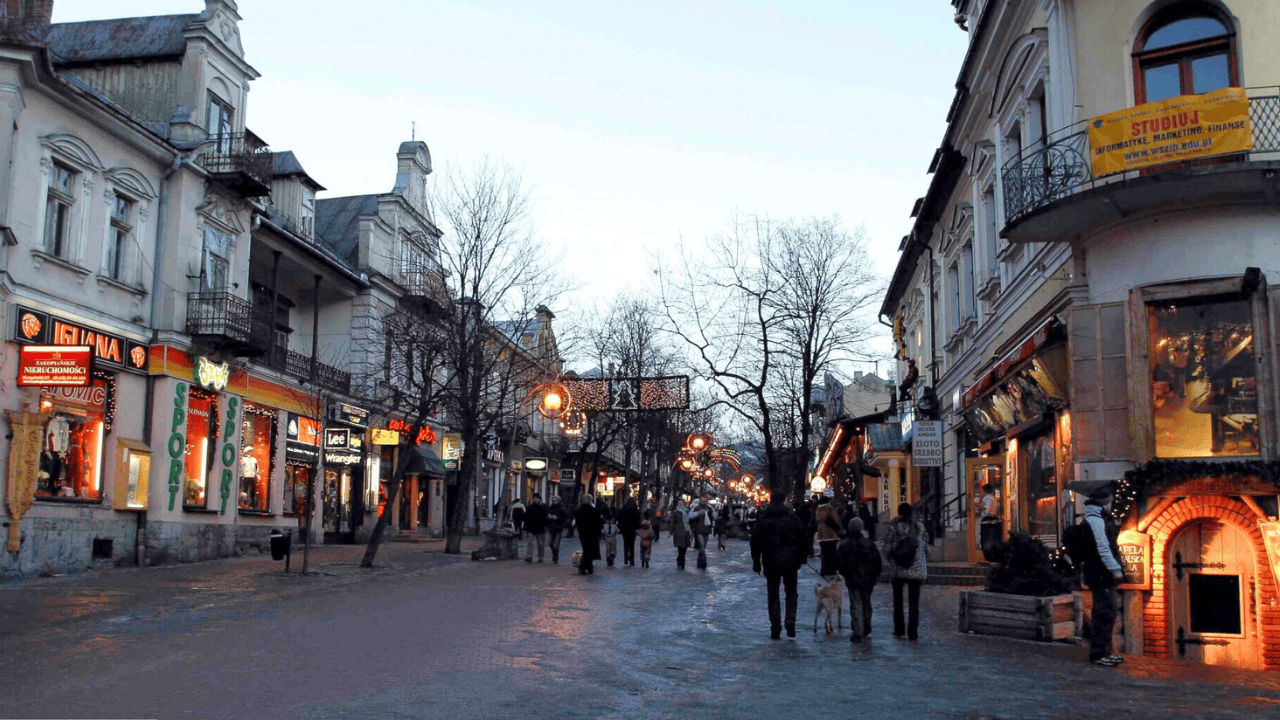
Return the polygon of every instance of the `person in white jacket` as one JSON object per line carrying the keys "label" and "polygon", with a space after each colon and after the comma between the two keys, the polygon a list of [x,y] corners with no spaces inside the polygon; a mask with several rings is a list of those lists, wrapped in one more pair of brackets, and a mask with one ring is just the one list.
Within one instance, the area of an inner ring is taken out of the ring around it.
{"label": "person in white jacket", "polygon": [[1112,637],[1117,616],[1118,600],[1116,586],[1124,580],[1123,569],[1118,559],[1117,529],[1105,514],[1106,507],[1111,499],[1111,491],[1108,485],[1089,493],[1085,508],[1085,523],[1091,532],[1094,542],[1091,548],[1097,554],[1084,558],[1084,575],[1093,599],[1089,660],[1094,664],[1113,668],[1123,662],[1122,658],[1112,652]]}

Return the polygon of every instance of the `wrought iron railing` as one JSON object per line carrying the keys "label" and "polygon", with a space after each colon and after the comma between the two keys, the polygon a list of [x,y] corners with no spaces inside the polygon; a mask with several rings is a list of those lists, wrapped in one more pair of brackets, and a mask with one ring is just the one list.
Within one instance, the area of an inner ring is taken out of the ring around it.
{"label": "wrought iron railing", "polygon": [[[312,375],[312,358],[308,355],[277,346],[273,354],[269,354],[261,360],[263,364],[300,380],[311,381]],[[315,374],[314,383],[321,387],[343,395],[351,395],[351,374],[317,360],[315,364]]]}
{"label": "wrought iron railing", "polygon": [[[1091,169],[1087,119],[1051,134],[1043,146],[1038,144],[1008,161],[1002,168],[1002,189],[1006,224],[1012,224],[1027,215],[1062,198],[1095,186],[1137,177],[1141,170],[1094,176]],[[1253,130],[1254,148],[1247,154],[1252,160],[1265,153],[1280,153],[1280,87],[1248,88],[1250,117]]]}
{"label": "wrought iron railing", "polygon": [[265,348],[269,336],[269,326],[263,323],[254,312],[252,303],[227,291],[213,291],[188,294],[186,332],[193,336],[223,337],[245,345]]}
{"label": "wrought iron railing", "polygon": [[273,158],[269,148],[250,133],[210,135],[213,145],[200,157],[200,163],[210,173],[215,175],[234,174],[246,176],[263,189],[269,189],[272,180]]}

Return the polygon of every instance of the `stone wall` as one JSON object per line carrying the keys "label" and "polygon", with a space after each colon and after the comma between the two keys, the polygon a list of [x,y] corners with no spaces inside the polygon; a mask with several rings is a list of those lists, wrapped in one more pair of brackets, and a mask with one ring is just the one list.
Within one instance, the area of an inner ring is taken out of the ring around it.
{"label": "stone wall", "polygon": [[[27,578],[82,572],[95,568],[135,565],[136,556],[136,521],[133,514],[104,518],[23,518],[21,546],[16,554],[0,550],[0,580]],[[94,539],[110,540],[110,557],[93,558]]]}

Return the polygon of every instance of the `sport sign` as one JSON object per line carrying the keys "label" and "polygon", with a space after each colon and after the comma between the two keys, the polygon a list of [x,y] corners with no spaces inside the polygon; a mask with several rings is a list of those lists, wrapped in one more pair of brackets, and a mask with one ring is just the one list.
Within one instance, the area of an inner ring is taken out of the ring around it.
{"label": "sport sign", "polygon": [[917,467],[943,467],[942,421],[934,421],[916,420],[914,424],[914,436],[912,440],[912,452],[913,464]]}
{"label": "sport sign", "polygon": [[22,386],[85,386],[90,384],[93,354],[93,347],[86,345],[77,346],[45,345],[22,345],[20,349],[20,358],[17,385]]}

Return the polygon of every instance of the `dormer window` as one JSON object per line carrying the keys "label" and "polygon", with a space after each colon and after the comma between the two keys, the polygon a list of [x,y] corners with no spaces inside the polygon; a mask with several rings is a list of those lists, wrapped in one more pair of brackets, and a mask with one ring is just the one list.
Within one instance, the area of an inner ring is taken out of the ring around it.
{"label": "dormer window", "polygon": [[206,128],[211,139],[216,139],[218,152],[225,154],[230,152],[232,136],[234,132],[234,110],[231,105],[210,91],[208,97],[207,122]]}
{"label": "dormer window", "polygon": [[1203,93],[1239,85],[1237,62],[1236,35],[1229,21],[1213,6],[1203,2],[1182,2],[1156,13],[1147,23],[1139,35],[1133,51],[1135,97],[1136,103],[1154,102],[1182,95]]}

